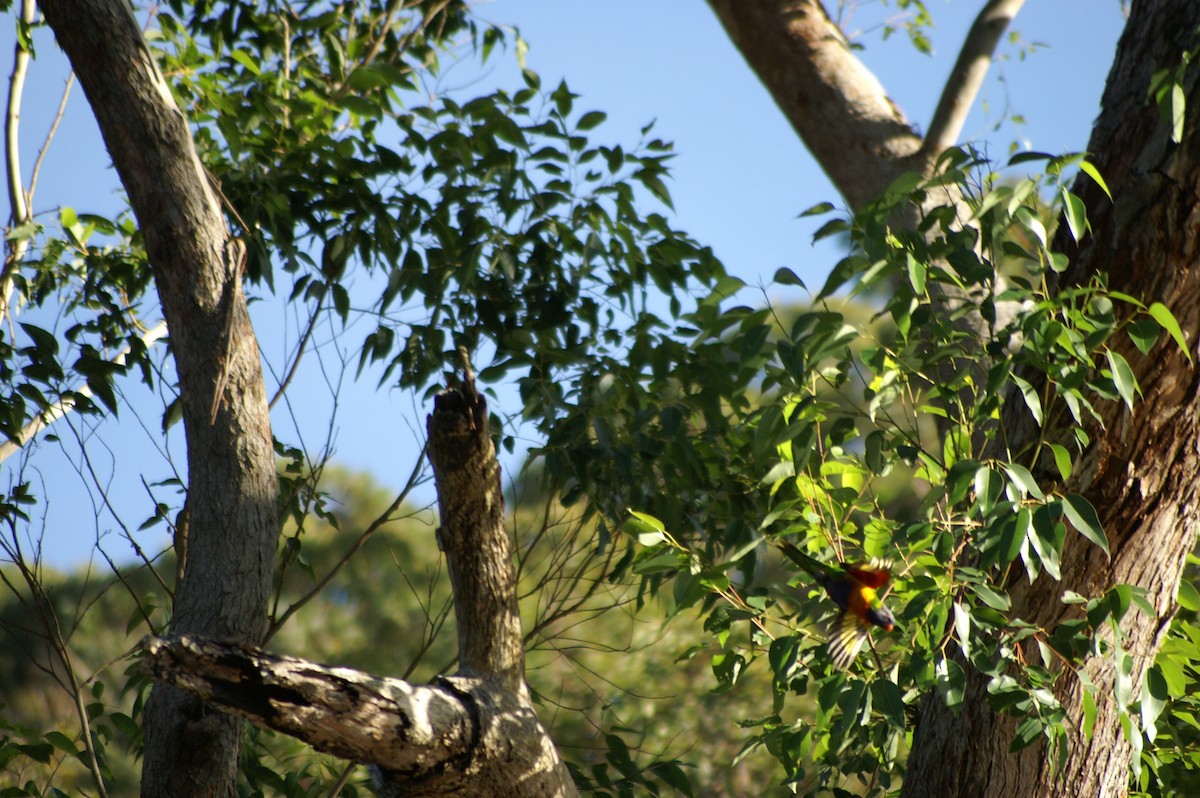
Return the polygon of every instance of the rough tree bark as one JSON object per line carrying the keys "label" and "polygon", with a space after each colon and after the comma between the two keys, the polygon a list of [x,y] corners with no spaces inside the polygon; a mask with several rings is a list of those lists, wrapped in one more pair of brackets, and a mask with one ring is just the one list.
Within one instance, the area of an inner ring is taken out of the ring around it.
{"label": "rough tree bark", "polygon": [[302,740],[322,751],[372,766],[380,796],[462,796],[466,798],[573,798],[578,792],[534,709],[523,677],[524,657],[509,538],[504,523],[498,464],[489,429],[486,402],[478,393],[464,356],[464,385],[439,393],[428,421],[428,449],[438,491],[441,522],[438,537],[447,557],[459,630],[460,675],[440,678],[428,687],[264,653],[253,648],[188,637],[150,640],[144,647],[146,664],[154,678],[187,690],[213,705]]}
{"label": "rough tree bark", "polygon": [[[1117,401],[1103,407],[1104,425],[1088,431],[1094,442],[1076,466],[1070,490],[1085,494],[1099,510],[1113,555],[1111,560],[1079,536],[1070,536],[1062,558],[1062,580],[1012,584],[1013,615],[1052,629],[1072,611],[1059,600],[1065,589],[1096,596],[1121,583],[1144,587],[1157,617],[1133,611],[1125,619],[1126,649],[1134,655],[1133,685],[1152,661],[1170,619],[1186,553],[1194,544],[1200,457],[1200,409],[1196,370],[1172,344],[1162,344],[1151,359],[1126,350],[1145,396],[1132,418]],[[1169,304],[1190,342],[1200,333],[1200,203],[1200,85],[1194,68],[1187,83],[1187,140],[1174,146],[1146,91],[1156,68],[1177,66],[1184,51],[1200,49],[1200,5],[1191,0],[1135,0],[1114,62],[1088,151],[1115,196],[1112,204],[1099,188],[1085,181],[1075,189],[1086,201],[1094,235],[1073,252],[1069,279],[1084,281],[1093,273],[1107,272],[1110,288]],[[878,81],[858,63],[816,0],[708,0],[734,41],[849,203],[856,208],[886,188],[894,178],[957,137],[953,121],[980,78],[979,65],[1022,2],[995,0],[986,4],[964,48],[924,143],[888,99]],[[961,713],[956,715],[930,695],[922,706],[904,785],[905,796],[1114,796],[1126,793],[1131,751],[1117,722],[1111,657],[1088,661],[1086,671],[1099,690],[1099,712],[1092,740],[1082,738],[1081,683],[1069,673],[1059,680],[1058,694],[1074,724],[1070,752],[1063,770],[1056,775],[1042,745],[1008,753],[1016,723],[989,711],[983,677],[971,673]],[[1007,419],[1010,442],[1030,433],[1026,419]]]}
{"label": "rough tree bark", "polygon": [[[174,598],[172,628],[175,633],[196,633],[236,641],[257,641],[267,628],[267,602],[278,530],[275,464],[265,391],[257,347],[241,290],[241,247],[229,234],[219,206],[194,149],[188,124],[174,101],[126,0],[41,0],[42,11],[74,69],[87,96],[144,237],[178,373],[188,456],[188,500],[190,519],[184,576]],[[196,696],[168,687],[156,687],[146,706],[142,795],[174,798],[235,795],[235,777],[242,722],[208,708]]]}
{"label": "rough tree bark", "polygon": [[[1122,626],[1133,661],[1130,683],[1138,685],[1157,652],[1175,609],[1175,599],[1186,556],[1195,544],[1200,472],[1200,410],[1198,373],[1172,342],[1145,358],[1125,339],[1113,343],[1133,366],[1144,396],[1132,416],[1116,401],[1099,408],[1105,424],[1087,430],[1094,443],[1076,465],[1070,489],[1084,494],[1098,509],[1112,549],[1112,560],[1077,535],[1069,538],[1062,557],[1062,581],[1021,582],[1010,589],[1015,614],[1050,630],[1080,611],[1059,601],[1064,589],[1096,596],[1121,583],[1144,587],[1157,616],[1129,612]],[[1200,5],[1184,0],[1135,3],[1111,70],[1088,150],[1113,194],[1113,202],[1089,179],[1074,189],[1085,199],[1093,232],[1080,249],[1067,248],[1065,234],[1057,243],[1073,257],[1066,279],[1083,282],[1096,273],[1108,273],[1110,288],[1168,303],[1193,347],[1200,330],[1200,77],[1193,69],[1186,86],[1189,136],[1180,146],[1170,143],[1169,128],[1146,97],[1151,75],[1157,68],[1177,66],[1183,52],[1200,48]],[[1066,673],[1055,689],[1073,721],[1070,750],[1062,774],[1056,774],[1041,745],[1015,755],[1007,753],[1016,725],[1011,717],[997,717],[987,709],[984,680],[973,673],[961,716],[956,716],[935,700],[925,701],[905,782],[907,795],[1010,796],[1119,796],[1127,792],[1131,747],[1122,733],[1112,695],[1115,664],[1110,656],[1088,660],[1085,671],[1098,689],[1098,714],[1091,740],[1082,734],[1082,684]],[[1022,413],[1007,425],[1018,441],[1034,435]]]}

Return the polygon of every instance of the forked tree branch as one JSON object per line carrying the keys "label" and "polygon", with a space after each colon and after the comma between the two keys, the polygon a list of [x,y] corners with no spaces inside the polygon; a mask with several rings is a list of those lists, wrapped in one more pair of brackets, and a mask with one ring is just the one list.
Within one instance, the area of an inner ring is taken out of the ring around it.
{"label": "forked tree branch", "polygon": [[910,169],[909,160],[919,152],[922,140],[872,72],[853,54],[845,38],[818,0],[708,0],[732,40],[843,197],[856,210],[877,197],[897,177]]}
{"label": "forked tree branch", "polygon": [[903,112],[893,103],[877,77],[856,57],[838,26],[830,19],[820,0],[707,0],[730,37],[839,192],[855,210],[879,196],[899,176],[910,171],[927,172],[937,155],[957,142],[965,117],[976,97],[1000,37],[1025,0],[989,0],[974,23],[946,85],[927,137],[923,140]]}
{"label": "forked tree branch", "polygon": [[448,760],[466,753],[478,733],[471,709],[463,698],[470,691],[448,686],[421,687],[396,679],[379,678],[347,668],[325,666],[295,658],[272,655],[250,647],[185,637],[149,638],[143,644],[145,666],[156,679],[193,693],[211,704],[263,727],[295,736],[320,751],[359,762],[379,764],[390,769],[417,774],[445,764]]}
{"label": "forked tree branch", "polygon": [[489,430],[487,407],[478,391],[464,350],[462,384],[439,393],[428,421],[428,452],[438,490],[441,522],[438,538],[448,560],[459,632],[460,677],[438,679],[430,687],[265,653],[254,647],[216,642],[197,637],[150,638],[144,645],[145,663],[154,678],[199,697],[219,709],[295,737],[324,752],[371,765],[381,795],[537,798],[578,796],[570,776],[534,710],[524,678],[524,652],[510,541],[504,524],[498,465]]}
{"label": "forked tree branch", "polygon": [[296,658],[269,654],[253,647],[186,636],[147,639],[143,643],[143,664],[154,678],[203,698],[208,704],[260,726],[288,734],[325,753],[378,767],[387,774],[385,784],[401,785],[404,796],[569,796],[576,795],[531,704],[489,678],[443,677],[424,687],[400,679],[379,677],[349,668],[327,666]]}

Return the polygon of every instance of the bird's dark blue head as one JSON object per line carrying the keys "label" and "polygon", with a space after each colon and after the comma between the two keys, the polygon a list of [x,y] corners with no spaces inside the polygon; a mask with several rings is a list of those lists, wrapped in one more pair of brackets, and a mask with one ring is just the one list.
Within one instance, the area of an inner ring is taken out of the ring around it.
{"label": "bird's dark blue head", "polygon": [[895,618],[891,611],[886,607],[881,604],[875,608],[869,608],[866,613],[867,620],[889,632],[893,630],[895,623]]}

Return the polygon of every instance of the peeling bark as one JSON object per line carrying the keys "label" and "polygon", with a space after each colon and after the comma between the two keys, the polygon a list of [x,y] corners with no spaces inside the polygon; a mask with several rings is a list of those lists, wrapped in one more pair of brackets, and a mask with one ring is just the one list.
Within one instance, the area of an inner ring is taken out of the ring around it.
{"label": "peeling bark", "polygon": [[442,677],[430,686],[416,686],[399,679],[378,677],[348,668],[326,666],[301,659],[268,654],[249,646],[186,637],[149,638],[143,644],[144,664],[155,678],[190,692],[214,706],[267,728],[298,738],[324,753],[377,766],[385,773],[385,789],[407,796],[573,796],[573,785],[562,781],[556,754],[530,703],[492,680],[470,677]]}

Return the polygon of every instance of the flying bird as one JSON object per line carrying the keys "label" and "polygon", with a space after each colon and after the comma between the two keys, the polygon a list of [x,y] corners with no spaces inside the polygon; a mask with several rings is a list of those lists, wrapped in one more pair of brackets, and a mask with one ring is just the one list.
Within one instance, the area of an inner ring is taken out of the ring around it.
{"label": "flying bird", "polygon": [[841,610],[830,626],[828,634],[828,651],[835,668],[847,669],[868,639],[871,626],[876,626],[890,632],[894,628],[895,618],[876,593],[892,579],[889,568],[884,563],[830,565],[813,559],[787,540],[777,540],[776,545],[794,562],[813,577],[824,589]]}

